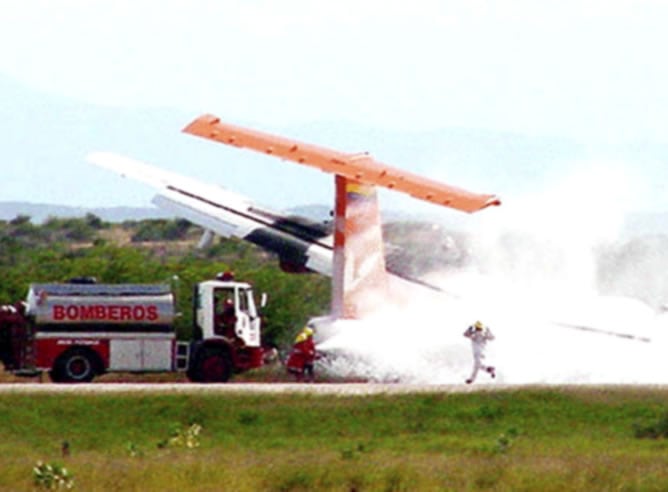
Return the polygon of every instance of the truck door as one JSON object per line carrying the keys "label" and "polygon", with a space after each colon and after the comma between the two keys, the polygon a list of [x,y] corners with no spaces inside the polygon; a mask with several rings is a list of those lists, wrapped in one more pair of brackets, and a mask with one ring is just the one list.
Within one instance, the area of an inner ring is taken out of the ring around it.
{"label": "truck door", "polygon": [[245,343],[248,347],[258,347],[260,344],[259,329],[259,319],[257,316],[251,289],[239,289],[237,292],[238,302],[237,329],[237,334]]}

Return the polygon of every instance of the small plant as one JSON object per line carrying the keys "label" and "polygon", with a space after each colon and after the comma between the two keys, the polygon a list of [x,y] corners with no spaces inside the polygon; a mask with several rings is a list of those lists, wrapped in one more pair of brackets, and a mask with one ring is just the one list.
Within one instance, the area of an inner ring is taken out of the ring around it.
{"label": "small plant", "polygon": [[244,425],[254,425],[258,423],[259,419],[259,414],[255,412],[249,412],[245,411],[241,412],[237,420],[239,424]]}
{"label": "small plant", "polygon": [[126,449],[128,453],[129,456],[133,458],[137,457],[141,457],[143,456],[143,452],[138,446],[136,443],[130,441],[126,445]]}
{"label": "small plant", "polygon": [[50,490],[72,489],[74,486],[74,481],[72,476],[65,467],[56,464],[44,463],[39,460],[33,470],[33,478],[36,486],[43,489]]}
{"label": "small plant", "polygon": [[190,449],[196,448],[200,446],[199,436],[202,430],[202,426],[196,423],[194,423],[184,429],[182,426],[174,426],[170,432],[170,436],[166,439],[159,442],[158,445],[159,448],[172,447],[184,447]]}
{"label": "small plant", "polygon": [[350,448],[346,448],[342,450],[341,451],[340,455],[342,460],[351,460],[356,458],[355,450]]}
{"label": "small plant", "polygon": [[298,469],[290,470],[283,474],[272,484],[271,489],[284,492],[299,490],[313,490],[317,489],[317,477],[315,471],[299,468]]}
{"label": "small plant", "polygon": [[506,434],[502,434],[498,436],[495,449],[497,453],[505,453],[510,447],[512,443],[512,440]]}
{"label": "small plant", "polygon": [[497,439],[495,448],[495,452],[499,453],[503,453],[507,452],[512,445],[514,438],[518,435],[518,431],[514,428],[509,428],[506,432],[499,435]]}
{"label": "small plant", "polygon": [[477,409],[476,413],[477,417],[481,418],[488,421],[492,421],[497,420],[502,417],[504,413],[502,408],[496,405],[482,405]]}
{"label": "small plant", "polygon": [[665,414],[654,422],[646,423],[642,424],[638,423],[633,423],[635,437],[640,439],[643,438],[649,438],[653,439],[666,438],[668,437],[668,411]]}
{"label": "small plant", "polygon": [[359,442],[356,446],[352,447],[347,447],[341,451],[340,455],[342,460],[351,460],[356,459],[363,453],[369,450],[366,444]]}

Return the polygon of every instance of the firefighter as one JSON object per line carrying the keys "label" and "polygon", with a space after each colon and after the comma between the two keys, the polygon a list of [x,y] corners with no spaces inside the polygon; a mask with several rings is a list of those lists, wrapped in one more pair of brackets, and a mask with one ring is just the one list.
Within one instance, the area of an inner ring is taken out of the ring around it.
{"label": "firefighter", "polygon": [[223,335],[229,338],[234,338],[236,335],[235,331],[237,319],[235,309],[233,298],[227,297],[222,304],[221,310],[217,316],[217,324],[222,332]]}
{"label": "firefighter", "polygon": [[316,356],[316,351],[313,338],[314,330],[311,326],[305,326],[297,336],[294,344],[288,358],[287,365],[288,372],[295,375],[296,380],[300,382],[305,380],[309,382],[314,382],[314,363]]}
{"label": "firefighter", "polygon": [[466,381],[468,385],[475,381],[478,371],[481,369],[487,372],[494,379],[496,375],[495,368],[484,364],[486,346],[488,341],[494,340],[495,338],[491,330],[480,321],[476,321],[473,325],[469,326],[463,335],[471,340],[474,363],[471,375]]}

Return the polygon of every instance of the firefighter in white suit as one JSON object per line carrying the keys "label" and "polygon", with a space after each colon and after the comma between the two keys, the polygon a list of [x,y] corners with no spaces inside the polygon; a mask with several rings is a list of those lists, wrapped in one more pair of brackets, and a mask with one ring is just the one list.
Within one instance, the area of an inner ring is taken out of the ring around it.
{"label": "firefighter in white suit", "polygon": [[488,341],[492,341],[495,338],[491,330],[480,321],[476,321],[473,325],[469,326],[463,335],[471,340],[474,363],[471,375],[466,381],[467,385],[473,383],[475,380],[479,370],[481,369],[489,373],[492,378],[496,377],[495,368],[484,364],[486,346]]}

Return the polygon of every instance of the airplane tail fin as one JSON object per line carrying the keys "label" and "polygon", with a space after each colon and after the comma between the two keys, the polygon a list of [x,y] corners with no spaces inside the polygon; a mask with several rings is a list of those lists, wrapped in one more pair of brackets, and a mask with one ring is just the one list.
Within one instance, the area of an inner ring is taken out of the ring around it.
{"label": "airplane tail fin", "polygon": [[388,296],[390,278],[385,269],[381,224],[375,187],[380,186],[410,195],[428,202],[471,213],[501,203],[499,198],[494,195],[474,193],[396,168],[374,160],[368,153],[346,153],[222,122],[218,117],[211,115],[202,115],[185,127],[184,132],[228,145],[252,150],[318,169],[335,175],[336,191],[335,232],[332,283],[333,297],[332,306],[333,316],[341,318],[358,318],[375,309]]}
{"label": "airplane tail fin", "polygon": [[335,317],[340,318],[356,319],[373,310],[387,297],[388,277],[385,267],[381,222],[375,186],[365,184],[337,175],[335,179],[336,192],[335,213],[335,228],[332,285],[332,312]]}

